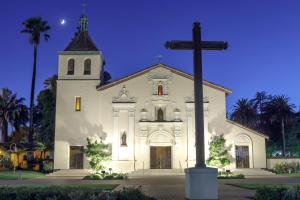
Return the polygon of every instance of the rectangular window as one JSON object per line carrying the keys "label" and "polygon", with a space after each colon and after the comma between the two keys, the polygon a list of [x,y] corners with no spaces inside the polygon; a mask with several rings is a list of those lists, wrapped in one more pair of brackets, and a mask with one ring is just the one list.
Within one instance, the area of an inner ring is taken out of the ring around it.
{"label": "rectangular window", "polygon": [[75,97],[75,111],[81,111],[81,97]]}

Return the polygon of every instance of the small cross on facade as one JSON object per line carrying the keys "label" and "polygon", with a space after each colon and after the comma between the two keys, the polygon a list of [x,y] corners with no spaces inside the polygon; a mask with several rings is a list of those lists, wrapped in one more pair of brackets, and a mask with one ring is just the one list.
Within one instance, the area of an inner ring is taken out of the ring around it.
{"label": "small cross on facade", "polygon": [[161,54],[158,54],[156,57],[158,61],[158,63],[161,63],[161,61],[163,57]]}

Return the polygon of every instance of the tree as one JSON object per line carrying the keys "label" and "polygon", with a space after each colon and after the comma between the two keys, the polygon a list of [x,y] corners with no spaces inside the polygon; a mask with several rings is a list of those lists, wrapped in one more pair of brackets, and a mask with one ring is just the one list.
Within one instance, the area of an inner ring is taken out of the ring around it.
{"label": "tree", "polygon": [[237,101],[234,106],[234,109],[230,117],[231,119],[232,120],[242,124],[242,125],[246,126],[250,128],[255,128],[257,125],[257,120],[258,116],[256,110],[250,100],[244,98]]}
{"label": "tree", "polygon": [[256,111],[257,115],[257,119],[256,126],[252,128],[262,132],[266,132],[267,130],[267,123],[266,125],[264,118],[263,120],[262,112],[264,108],[264,107],[272,98],[272,96],[270,95],[268,95],[268,93],[264,91],[260,92],[256,92],[256,93],[253,99],[250,100],[250,102],[253,107]]}
{"label": "tree", "polygon": [[230,164],[230,155],[228,151],[228,147],[225,146],[226,141],[223,136],[224,135],[220,135],[218,136],[214,136],[211,142],[210,141],[209,153],[209,157],[207,161],[207,164],[211,166],[214,166],[218,168],[224,168],[225,166]]}
{"label": "tree", "polygon": [[37,142],[36,145],[37,150],[41,151],[41,159],[43,159],[44,154],[45,156],[45,152],[47,148],[47,147],[44,143],[40,142]]}
{"label": "tree", "polygon": [[104,72],[104,84],[108,83],[111,78],[111,76],[109,72],[105,71]]}
{"label": "tree", "polygon": [[89,163],[91,167],[96,173],[100,171],[105,169],[104,163],[107,161],[109,161],[111,158],[111,154],[108,149],[109,146],[101,141],[98,144],[97,140],[94,142],[92,142],[88,137],[87,140],[87,145],[85,151],[86,156],[89,161]]}
{"label": "tree", "polygon": [[270,95],[268,95],[268,93],[264,91],[260,92],[256,92],[256,93],[253,99],[250,100],[250,102],[255,109],[256,109],[258,114],[261,114],[263,109],[267,102],[269,102],[272,98],[272,96]]}
{"label": "tree", "polygon": [[37,49],[40,43],[41,34],[42,35],[45,41],[49,41],[50,35],[46,33],[50,30],[50,26],[48,25],[47,21],[45,21],[40,17],[32,17],[23,22],[22,24],[25,28],[20,32],[22,33],[26,33],[30,35],[29,38],[29,42],[34,48],[34,55],[33,68],[31,85],[30,102],[30,106],[29,127],[28,141],[31,143],[33,139],[33,122],[34,102],[34,98],[35,82],[36,76],[37,56]]}
{"label": "tree", "polygon": [[17,98],[17,95],[12,93],[9,89],[5,88],[1,90],[0,91],[0,128],[2,135],[2,140],[3,142],[7,142],[8,134],[8,127],[9,125],[16,130],[19,130],[20,126],[25,126],[28,119],[28,112],[27,107],[23,104],[24,100],[24,98]]}
{"label": "tree", "polygon": [[56,96],[56,85],[57,75],[53,75],[53,76],[44,81],[45,89],[41,91],[40,92],[37,99],[37,105],[35,108],[34,123],[34,127],[36,134],[36,139],[41,142],[45,144],[50,148],[54,147],[53,146],[54,140],[55,122],[55,118]]}
{"label": "tree", "polygon": [[294,111],[295,105],[289,102],[289,98],[284,95],[276,95],[272,97],[272,98],[265,106],[262,113],[265,119],[268,120],[271,125],[275,123],[280,125],[282,144],[282,155],[285,156],[286,154],[285,129],[285,125],[291,121],[294,115]]}

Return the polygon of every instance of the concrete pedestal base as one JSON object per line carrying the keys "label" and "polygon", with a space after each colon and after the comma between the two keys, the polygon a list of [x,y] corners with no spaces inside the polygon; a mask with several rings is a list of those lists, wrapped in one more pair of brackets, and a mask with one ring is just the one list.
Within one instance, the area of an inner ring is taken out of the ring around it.
{"label": "concrete pedestal base", "polygon": [[217,200],[218,198],[217,176],[217,172],[218,172],[216,168],[188,168],[186,169],[185,170],[185,175],[186,179],[185,182],[185,198],[188,200]]}

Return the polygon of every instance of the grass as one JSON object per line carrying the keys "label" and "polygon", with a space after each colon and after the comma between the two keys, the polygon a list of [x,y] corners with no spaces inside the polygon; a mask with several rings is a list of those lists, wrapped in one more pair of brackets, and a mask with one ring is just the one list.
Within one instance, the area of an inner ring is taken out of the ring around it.
{"label": "grass", "polygon": [[295,186],[295,185],[273,184],[240,184],[230,183],[226,183],[226,185],[228,185],[244,189],[255,190],[256,190],[263,187],[269,187],[273,188],[282,187],[291,187]]}
{"label": "grass", "polygon": [[300,178],[300,172],[296,173],[286,173],[278,174],[276,175],[287,176],[292,177],[296,177]]}
{"label": "grass", "polygon": [[12,187],[17,188],[15,187],[20,187],[25,188],[23,187],[38,188],[52,188],[65,190],[66,189],[82,190],[91,189],[109,190],[111,190],[115,189],[118,185],[119,184],[71,184],[53,185],[48,185],[44,184],[46,185],[25,185],[27,186],[22,185],[4,186],[0,186],[1,187]]}
{"label": "grass", "polygon": [[[19,172],[17,170],[14,174],[14,171],[0,171],[0,180],[18,180],[19,176]],[[22,179],[31,179],[44,176],[44,174],[39,172],[31,171],[21,171],[22,177]]]}

